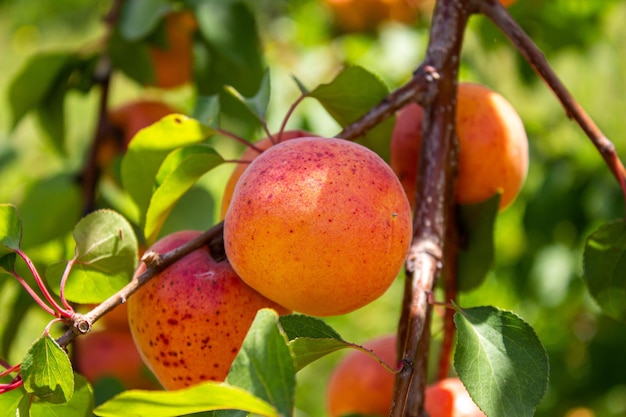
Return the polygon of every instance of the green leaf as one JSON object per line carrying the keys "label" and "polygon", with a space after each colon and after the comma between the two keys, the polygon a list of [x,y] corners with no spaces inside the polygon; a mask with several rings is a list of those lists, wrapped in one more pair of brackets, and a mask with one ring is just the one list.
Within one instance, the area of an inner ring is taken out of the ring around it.
{"label": "green leaf", "polygon": [[14,128],[28,112],[40,106],[55,86],[60,76],[74,57],[74,53],[60,52],[55,53],[40,53],[31,57],[15,78],[10,83],[8,95],[13,117],[12,125]]}
{"label": "green leaf", "polygon": [[126,39],[130,41],[137,41],[149,35],[157,26],[162,17],[171,9],[171,2],[168,0],[126,0],[123,4],[119,22],[120,34]]}
{"label": "green leaf", "polygon": [[[315,98],[341,126],[345,127],[362,117],[373,107],[389,94],[389,89],[379,77],[361,67],[355,66],[348,66],[339,73],[334,80],[327,84],[322,84],[310,92],[309,96]],[[389,160],[389,145],[395,119],[389,118],[367,133],[365,137],[357,141],[378,153],[385,160]]]}
{"label": "green leaf", "polygon": [[220,103],[220,99],[219,95],[212,95],[210,96],[205,96],[199,97],[196,101],[195,107],[192,113],[192,117],[202,123],[215,129],[219,128]]}
{"label": "green leaf", "polygon": [[93,414],[103,417],[134,416],[166,417],[212,410],[237,409],[264,416],[278,417],[278,413],[271,405],[240,388],[221,383],[207,382],[187,388],[173,391],[147,391],[133,390],[124,392],[96,408]]}
{"label": "green leaf", "polygon": [[286,337],[279,326],[277,313],[270,309],[261,309],[257,314],[238,354],[234,360],[226,380],[230,384],[243,388],[273,405],[281,416],[287,417],[293,414],[295,390],[295,372],[294,363],[287,345]]}
{"label": "green leaf", "polygon": [[30,348],[24,358],[20,369],[26,391],[35,395],[44,401],[56,404],[64,403],[70,400],[74,391],[74,377],[71,364],[66,352],[62,349],[52,337],[46,335],[36,340]]}
{"label": "green leaf", "polygon": [[0,204],[0,258],[12,253],[20,248],[20,245],[22,233],[22,224],[16,207],[10,204]]}
{"label": "green leaf", "polygon": [[57,151],[62,154],[66,154],[65,143],[65,114],[64,107],[65,99],[68,89],[66,83],[57,83],[57,85],[53,86],[46,97],[37,105],[36,109],[40,125],[50,138],[52,143]]}
{"label": "green leaf", "polygon": [[139,131],[130,143],[128,150],[122,161],[121,173],[123,185],[135,202],[139,210],[139,224],[145,225],[146,214],[155,185],[155,179],[161,164],[172,150],[182,146],[198,143],[214,133],[214,130],[187,116],[176,114],[166,116],[158,122]]}
{"label": "green leaf", "polygon": [[461,246],[458,257],[458,286],[460,291],[468,291],[479,286],[487,276],[494,262],[494,244],[493,239],[495,222],[499,207],[500,195],[497,195],[482,203],[459,206],[458,216],[459,226],[461,230]]}
{"label": "green leaf", "polygon": [[[72,229],[81,216],[82,198],[81,189],[73,175],[60,174],[50,177],[41,179],[28,189],[19,207],[20,217],[27,226],[24,231],[21,245],[25,248],[39,245],[67,235]],[[45,212],[41,211],[45,206]]]}
{"label": "green leaf", "polygon": [[337,332],[323,321],[310,316],[294,314],[280,317],[280,323],[289,340],[289,344],[294,360],[296,371],[299,371],[307,365],[328,354],[344,348],[354,347],[354,345],[343,340]]}
{"label": "green leaf", "polygon": [[605,314],[621,321],[626,321],[626,276],[624,272],[626,268],[626,224],[622,219],[603,225],[589,236],[586,242],[583,255],[583,262],[584,278],[591,294]]}
{"label": "green leaf", "polygon": [[230,85],[245,96],[250,96],[258,91],[264,75],[264,67],[260,40],[254,15],[245,3],[241,1],[223,2],[212,2],[204,1],[195,3],[195,12],[202,38],[195,50],[195,77],[200,95],[211,95],[220,92],[225,85]]}
{"label": "green leaf", "polygon": [[488,306],[458,310],[454,317],[455,324],[458,332],[454,360],[455,369],[475,402],[490,417],[529,417],[534,415],[535,409],[546,391],[549,374],[549,367],[547,353],[531,326],[515,314]]}
{"label": "green leaf", "polygon": [[115,68],[121,71],[130,78],[143,85],[154,84],[156,77],[148,46],[145,42],[133,42],[126,39],[120,32],[119,26],[112,33],[107,43],[108,53]]}
{"label": "green leaf", "polygon": [[0,417],[15,417],[21,414],[17,414],[17,410],[25,397],[29,397],[29,395],[24,393],[23,389],[14,389],[16,390],[9,391],[0,395]]}
{"label": "green leaf", "polygon": [[[76,261],[70,273],[65,289],[65,295],[68,300],[83,303],[99,303],[112,295],[129,282],[137,266],[137,241],[132,226],[119,214],[110,210],[100,210],[90,214],[79,221],[74,230],[74,236],[76,243],[75,257]],[[60,282],[66,263],[62,262],[51,266],[45,273],[52,288],[58,290]]]}
{"label": "green leaf", "polygon": [[49,417],[53,416],[66,417],[93,417],[94,401],[94,397],[93,390],[84,377],[78,374],[74,374],[75,382],[75,389],[71,399],[67,402],[62,404],[54,404],[36,399],[32,404],[30,410],[30,417]]}
{"label": "green leaf", "polygon": [[242,104],[252,115],[260,120],[265,120],[266,111],[269,105],[270,93],[270,84],[269,71],[265,71],[260,88],[254,96],[250,97],[245,97],[232,86],[226,86],[225,91]]}
{"label": "green leaf", "polygon": [[162,226],[176,203],[196,182],[200,177],[223,162],[223,158],[216,153],[212,147],[201,144],[197,144],[177,149],[171,152],[163,162],[155,178],[157,187],[153,194],[147,211],[144,232],[148,242],[151,243],[155,241]]}

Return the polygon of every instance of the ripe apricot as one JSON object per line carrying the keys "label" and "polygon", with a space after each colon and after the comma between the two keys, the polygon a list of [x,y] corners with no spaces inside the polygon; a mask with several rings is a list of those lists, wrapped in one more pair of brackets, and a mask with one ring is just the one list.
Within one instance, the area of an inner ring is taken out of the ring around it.
{"label": "ripe apricot", "polygon": [[[369,355],[359,350],[354,350],[344,357],[331,374],[328,385],[326,397],[329,416],[334,417],[351,414],[372,415],[378,415],[385,416],[389,414],[393,397],[395,375],[386,369]],[[396,339],[395,334],[380,337],[367,342],[363,346],[374,353],[388,365],[393,367],[397,364]]]}
{"label": "ripe apricot", "polygon": [[[459,168],[455,194],[456,201],[461,204],[479,203],[501,191],[500,209],[505,208],[514,200],[522,186],[527,174],[528,164],[528,142],[522,121],[512,105],[500,95],[481,85],[469,83],[461,83],[458,88],[456,125],[459,142]],[[397,115],[396,124],[392,138],[390,164],[400,179],[409,197],[414,196],[417,170],[421,140],[421,121],[422,113],[416,104],[411,104],[402,109]]]}
{"label": "ripe apricot", "polygon": [[339,315],[358,309],[382,295],[391,284],[403,265],[411,241],[412,229],[410,207],[399,181],[389,166],[376,154],[362,145],[340,139],[309,137],[289,140],[271,147],[256,158],[244,172],[236,186],[224,223],[224,238],[226,253],[233,267],[240,277],[263,295],[292,310],[315,316]]}
{"label": "ripe apricot", "polygon": [[166,89],[178,87],[190,81],[192,77],[193,67],[192,42],[192,36],[197,27],[197,23],[193,14],[189,11],[183,11],[179,12],[172,12],[165,16],[164,21],[165,38],[167,43],[165,47],[151,45],[148,50],[153,64],[153,68],[155,77],[154,83],[149,84],[157,87]]}
{"label": "ripe apricot", "polygon": [[372,30],[385,21],[395,21],[405,23],[412,23],[417,19],[419,3],[423,0],[326,0],[326,3],[330,10],[339,28],[348,32],[355,32],[368,30]]}
{"label": "ripe apricot", "polygon": [[[267,299],[244,283],[234,272],[227,261],[217,262],[212,258],[206,246],[187,255],[147,282],[128,301],[128,317],[132,334],[144,361],[166,389],[177,389],[208,380],[222,381],[226,377],[231,365],[258,310],[265,307],[272,308],[281,314],[289,313],[286,309]],[[156,242],[151,249],[160,254],[178,247],[199,235],[198,231],[180,231],[167,236]],[[136,271],[136,277],[146,269],[143,262]]]}
{"label": "ripe apricot", "polygon": [[486,417],[485,415],[472,400],[465,387],[458,377],[452,377],[438,381],[427,388],[425,394],[425,408],[430,417]]}
{"label": "ripe apricot", "polygon": [[[230,204],[235,186],[241,175],[247,168],[250,162],[256,158],[259,154],[258,150],[251,148],[246,148],[239,159],[242,162],[238,162],[229,179],[225,187],[222,198],[221,213],[221,218],[223,219]],[[280,138],[276,137],[272,139],[266,137],[254,143],[255,147],[263,151],[267,149],[280,139],[280,142],[300,137],[313,136],[311,133],[300,130],[291,130],[289,131],[284,131],[280,136]]]}
{"label": "ripe apricot", "polygon": [[117,379],[128,389],[158,389],[159,385],[150,374],[143,362],[128,328],[124,329],[115,328],[99,330],[77,338],[74,343],[75,349],[74,362],[78,371],[92,384],[105,377],[113,377]]}

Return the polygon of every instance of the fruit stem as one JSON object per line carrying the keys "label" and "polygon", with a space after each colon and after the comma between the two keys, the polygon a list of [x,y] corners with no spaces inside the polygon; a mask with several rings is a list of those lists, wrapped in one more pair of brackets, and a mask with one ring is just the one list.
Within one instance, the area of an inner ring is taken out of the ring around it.
{"label": "fruit stem", "polygon": [[286,125],[288,121],[298,105],[303,99],[307,97],[307,95],[303,93],[292,103],[287,112],[282,122],[278,132],[276,136],[276,143],[281,143],[282,139],[283,132],[285,131]]}
{"label": "fruit stem", "polygon": [[69,260],[62,276],[59,290],[61,301],[67,311],[73,313],[74,311],[72,307],[68,302],[65,296],[65,289],[66,285],[71,269],[76,262],[76,258]]}
{"label": "fruit stem", "polygon": [[571,94],[550,66],[542,52],[500,3],[496,0],[481,0],[476,2],[476,8],[496,25],[518,50],[535,71],[544,81],[560,101],[569,118],[574,119],[600,153],[611,171],[618,181],[622,190],[624,201],[626,205],[626,171],[616,152],[614,144],[608,139]]}
{"label": "fruit stem", "polygon": [[14,274],[34,299],[42,308],[52,315],[57,317],[70,318],[74,312],[71,311],[67,311],[56,302],[48,290],[46,286],[32,261],[30,259],[20,248],[15,252],[25,262],[43,295],[45,299],[52,307],[52,309],[41,300],[41,298],[35,294],[33,290],[25,283],[23,279],[16,274]]}
{"label": "fruit stem", "polygon": [[264,151],[253,144],[253,143],[231,132],[221,129],[218,128],[216,131],[220,134],[227,137],[232,139],[246,146],[247,147],[252,149],[259,153],[259,154],[263,152]]}

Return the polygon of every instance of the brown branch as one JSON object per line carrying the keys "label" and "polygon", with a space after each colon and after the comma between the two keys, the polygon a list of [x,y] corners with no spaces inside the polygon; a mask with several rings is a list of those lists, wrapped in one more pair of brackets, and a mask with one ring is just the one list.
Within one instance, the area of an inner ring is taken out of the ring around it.
{"label": "brown branch", "polygon": [[[210,248],[213,256],[213,247],[223,247],[223,222],[220,222],[194,239],[175,249],[164,254],[159,254],[150,251],[145,254],[142,260],[147,266],[146,270],[120,290],[85,314],[75,314],[69,329],[56,340],[61,347],[66,346],[79,335],[88,333],[95,322],[118,305],[126,302],[128,298],[153,277],[189,253],[206,245]],[[218,258],[222,255],[217,251]]]}
{"label": "brown branch", "polygon": [[625,202],[626,202],[626,171],[615,150],[615,146],[604,134],[574,98],[549,65],[544,55],[532,40],[509,14],[505,8],[496,0],[473,0],[478,11],[487,17],[505,34],[526,60],[550,88],[561,103],[569,118],[575,120],[597,149],[618,181],[622,190]]}
{"label": "brown branch", "polygon": [[399,338],[404,344],[403,362],[409,364],[397,377],[391,412],[392,417],[423,415],[424,393],[427,382],[427,364],[431,306],[428,302],[428,294],[432,292],[436,279],[441,271],[443,259],[444,243],[449,214],[454,203],[453,196],[457,165],[457,142],[455,130],[457,79],[463,35],[470,14],[458,0],[439,0],[435,8],[426,58],[422,67],[434,68],[438,76],[434,96],[425,96],[421,103],[424,108],[423,138],[420,157],[414,216],[414,235],[406,265],[407,277],[405,300],[401,317],[399,328]]}

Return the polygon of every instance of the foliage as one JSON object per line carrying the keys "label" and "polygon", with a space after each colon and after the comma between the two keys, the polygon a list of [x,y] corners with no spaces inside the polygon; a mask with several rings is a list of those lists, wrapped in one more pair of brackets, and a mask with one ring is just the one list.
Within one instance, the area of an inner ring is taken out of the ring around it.
{"label": "foliage", "polygon": [[[99,20],[112,5],[101,1],[89,7],[67,0],[34,6],[32,1],[0,3],[1,77],[0,136],[0,350],[3,368],[20,362],[23,387],[0,395],[0,417],[17,409],[31,415],[120,415],[120,411],[156,415],[209,412],[213,415],[322,415],[324,382],[341,351],[397,327],[403,281],[400,277],[385,296],[355,313],[321,320],[296,314],[279,318],[270,310],[261,310],[224,384],[208,383],[176,392],[126,391],[95,408],[93,386],[72,371],[71,358],[56,341],[62,331],[49,318],[70,319],[78,304],[100,303],[131,281],[139,250],[174,229],[206,229],[218,221],[221,192],[242,145],[233,136],[248,142],[277,130],[288,113],[287,126],[333,136],[407,81],[421,60],[428,35],[428,13],[413,24],[387,23],[369,32],[345,33],[333,25],[329,11],[317,0],[287,2],[219,1],[146,2],[127,0],[108,39],[102,34],[108,30]],[[616,416],[626,413],[626,389],[624,348],[625,286],[621,271],[624,243],[622,192],[597,152],[591,152],[582,132],[568,123],[558,102],[486,18],[476,17],[471,20],[462,54],[461,79],[486,83],[511,100],[523,119],[530,138],[531,166],[525,189],[510,209],[496,214],[497,198],[480,205],[458,208],[465,239],[459,259],[460,285],[455,318],[457,339],[453,365],[478,405],[489,415],[563,415],[581,407],[591,415]],[[623,2],[519,1],[509,10],[546,53],[557,72],[596,121],[617,141],[623,129],[624,99],[616,91],[626,90],[622,75],[626,67],[626,30],[618,16],[626,12]],[[119,152],[107,166],[95,167],[89,157],[98,129],[99,74],[111,63],[110,104],[148,95],[176,104],[181,110],[139,131],[124,153]],[[162,17],[177,8],[191,8],[199,23],[194,38],[193,80],[172,91],[142,85],[154,76],[147,48],[163,41]],[[386,119],[359,141],[386,158],[393,118]],[[434,314],[432,353],[440,349],[442,320]],[[15,372],[0,373],[0,385],[14,382]],[[99,174],[93,184],[87,180],[90,168]],[[626,144],[616,141],[617,151],[624,155]],[[439,287],[434,298],[444,297]]]}

